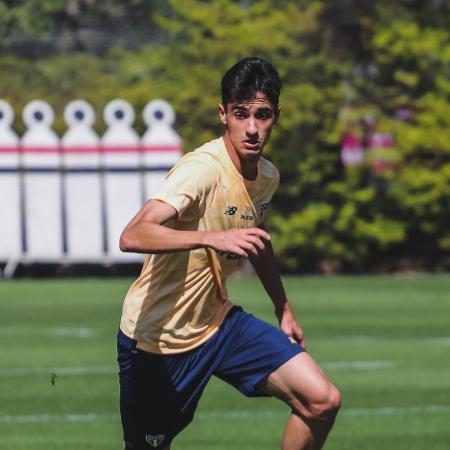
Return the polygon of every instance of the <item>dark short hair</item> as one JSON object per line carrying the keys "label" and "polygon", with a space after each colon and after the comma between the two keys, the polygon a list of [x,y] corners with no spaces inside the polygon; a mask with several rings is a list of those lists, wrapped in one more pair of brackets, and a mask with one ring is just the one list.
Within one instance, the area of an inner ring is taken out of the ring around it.
{"label": "dark short hair", "polygon": [[248,100],[255,98],[257,92],[263,92],[274,108],[277,108],[282,84],[279,74],[270,63],[260,58],[254,57],[248,57],[241,60],[231,67],[225,74],[221,82],[222,94],[222,103],[226,109],[228,103],[239,101]]}

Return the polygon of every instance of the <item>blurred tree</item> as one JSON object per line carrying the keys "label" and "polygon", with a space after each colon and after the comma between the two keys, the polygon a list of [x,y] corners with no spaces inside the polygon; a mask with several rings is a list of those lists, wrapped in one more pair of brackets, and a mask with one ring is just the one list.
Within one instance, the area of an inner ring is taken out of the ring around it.
{"label": "blurred tree", "polygon": [[[343,104],[356,105],[362,119],[367,114],[375,115],[381,128],[395,135],[396,147],[383,155],[393,159],[400,168],[397,172],[373,173],[366,167],[337,171],[338,177],[322,185],[316,184],[308,191],[302,182],[294,184],[309,196],[304,207],[287,218],[278,216],[275,221],[289,266],[294,270],[303,267],[312,270],[320,266],[325,272],[343,269],[356,271],[383,267],[391,270],[405,265],[426,268],[449,267],[450,238],[445,224],[450,222],[449,181],[448,177],[449,147],[448,133],[449,125],[449,3],[440,1],[432,2],[357,2],[348,0],[327,2],[320,17],[326,32],[318,37],[321,49],[335,48],[334,56],[353,63],[352,68],[343,78]],[[299,178],[325,170],[323,166],[314,170],[299,170]],[[330,128],[330,142],[335,142],[341,126],[337,121],[334,131]]]}
{"label": "blurred tree", "polygon": [[[118,0],[24,1],[0,1],[0,32],[3,50],[11,54],[0,58],[0,96],[11,101],[17,112],[33,97],[45,97],[61,112],[66,102],[76,97],[86,98],[100,111],[107,101],[119,96],[132,102],[139,112],[150,99],[161,97],[171,102],[177,113],[177,128],[182,136],[186,152],[223,132],[216,113],[220,99],[220,80],[225,70],[242,57],[254,55],[268,59],[277,67],[284,83],[281,99],[282,113],[266,154],[279,167],[282,177],[280,189],[273,202],[271,226],[284,269],[292,271],[361,271],[399,268],[404,262],[422,267],[449,268],[450,235],[448,231],[450,204],[450,142],[448,138],[450,115],[450,93],[449,2],[440,0],[401,0],[397,2],[360,0],[235,0],[133,1],[132,3]],[[353,111],[357,121],[369,114],[378,122],[379,130],[394,135],[395,147],[378,152],[370,151],[364,165],[344,168],[340,162],[339,145],[344,125],[338,112],[346,108]],[[69,53],[33,60],[11,56],[18,35],[35,37],[50,42],[59,35],[58,46]],[[103,25],[111,39],[104,46],[87,44],[86,29],[101,30]],[[121,27],[131,23],[143,28],[151,28],[152,35],[125,33]],[[374,173],[370,159],[387,158],[389,170]],[[61,44],[65,32],[79,37],[69,45]],[[74,52],[94,48],[100,55]],[[56,129],[61,133],[64,126],[59,114]],[[137,121],[138,130],[143,131],[142,120]],[[125,36],[132,36],[132,45]]]}
{"label": "blurred tree", "polygon": [[27,57],[41,57],[45,55],[86,51],[103,54],[115,45],[130,49],[136,49],[144,43],[160,40],[164,37],[152,20],[155,11],[168,11],[168,4],[162,0],[20,0],[16,1],[0,0],[0,51]]}
{"label": "blurred tree", "polygon": [[[444,257],[450,255],[450,235],[446,224],[450,223],[450,142],[449,138],[450,120],[450,53],[449,2],[432,2],[423,12],[423,17],[418,14],[413,21],[398,15],[389,20],[389,27],[379,25],[375,28],[373,38],[374,62],[378,68],[377,76],[371,81],[372,93],[385,116],[386,125],[395,132],[398,150],[403,168],[390,182],[390,188],[386,194],[386,200],[397,205],[396,215],[405,225],[407,235],[400,251],[405,255],[423,260],[430,266],[435,266],[437,261],[445,264]],[[407,120],[399,120],[397,112],[411,111]],[[441,14],[429,14],[432,6]]]}

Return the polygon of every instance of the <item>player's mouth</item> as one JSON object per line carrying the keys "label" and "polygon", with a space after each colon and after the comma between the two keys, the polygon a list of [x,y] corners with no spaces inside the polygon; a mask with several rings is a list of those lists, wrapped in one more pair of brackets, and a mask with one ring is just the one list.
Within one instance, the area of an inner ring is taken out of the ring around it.
{"label": "player's mouth", "polygon": [[258,141],[254,141],[246,140],[248,141],[244,141],[244,147],[245,149],[254,151],[259,150],[260,147],[260,143]]}

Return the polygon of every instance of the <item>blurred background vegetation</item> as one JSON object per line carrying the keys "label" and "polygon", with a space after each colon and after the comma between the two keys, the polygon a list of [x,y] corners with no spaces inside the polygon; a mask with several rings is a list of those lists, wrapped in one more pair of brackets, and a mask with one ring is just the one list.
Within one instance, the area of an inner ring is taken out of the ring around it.
{"label": "blurred background vegetation", "polygon": [[[131,102],[139,113],[150,99],[163,98],[171,102],[177,113],[176,129],[182,137],[185,152],[222,133],[217,114],[223,71],[244,56],[256,55],[270,60],[280,72],[284,85],[281,98],[282,114],[266,153],[281,171],[281,187],[273,202],[270,227],[285,272],[388,272],[402,270],[449,270],[450,264],[450,8],[447,0],[316,0],[240,0],[169,0],[0,0],[0,98],[9,101],[19,116],[25,104],[36,97],[47,100],[57,111],[56,129],[61,135],[65,128],[61,114],[67,102],[78,97],[87,100],[99,111],[113,98],[123,98]],[[391,135],[394,144],[388,149],[364,149],[364,159],[358,164],[344,166],[340,153],[343,133],[352,128],[363,143],[368,123],[376,122],[379,131]],[[100,117],[95,126],[100,133],[105,129]],[[384,160],[383,170],[377,170],[374,161]],[[21,134],[24,126],[16,119],[15,128]],[[144,125],[138,118],[137,129],[142,133]]]}

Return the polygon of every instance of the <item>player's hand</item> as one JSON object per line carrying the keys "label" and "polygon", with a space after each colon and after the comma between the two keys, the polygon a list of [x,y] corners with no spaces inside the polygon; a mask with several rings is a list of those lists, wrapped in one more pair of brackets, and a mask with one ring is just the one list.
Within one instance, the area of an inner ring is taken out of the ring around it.
{"label": "player's hand", "polygon": [[281,311],[277,313],[280,325],[280,329],[292,340],[302,345],[306,350],[306,342],[304,337],[304,333],[302,329],[298,323],[294,313],[289,305],[286,301]]}
{"label": "player's hand", "polygon": [[212,248],[217,251],[230,252],[246,258],[251,254],[258,256],[259,252],[263,252],[265,248],[265,240],[270,240],[270,236],[264,229],[253,227],[252,228],[232,229],[224,231],[212,232],[205,232],[204,245]]}

